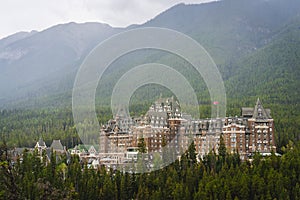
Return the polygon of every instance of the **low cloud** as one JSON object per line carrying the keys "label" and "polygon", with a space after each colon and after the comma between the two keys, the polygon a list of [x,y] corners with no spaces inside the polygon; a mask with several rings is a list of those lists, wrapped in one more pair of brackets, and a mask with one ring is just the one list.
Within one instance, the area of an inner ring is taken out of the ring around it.
{"label": "low cloud", "polygon": [[0,32],[0,38],[14,33],[20,31],[42,30],[54,25],[61,23],[74,22],[80,23],[90,21],[95,21],[109,24],[116,27],[125,27],[131,24],[141,24],[154,17],[165,10],[176,4],[183,2],[188,4],[191,3],[200,3],[212,1],[213,0],[188,0],[184,1],[180,0],[170,0],[166,1],[156,0],[111,0],[107,1],[89,0],[62,0],[64,1],[56,0],[49,1],[31,0],[25,1],[19,0],[1,1],[0,12],[0,23],[1,27]]}

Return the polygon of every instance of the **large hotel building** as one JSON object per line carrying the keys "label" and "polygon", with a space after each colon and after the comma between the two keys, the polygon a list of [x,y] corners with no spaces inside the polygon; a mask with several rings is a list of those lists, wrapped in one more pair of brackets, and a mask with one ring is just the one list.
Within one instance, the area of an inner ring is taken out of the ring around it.
{"label": "large hotel building", "polygon": [[222,136],[228,153],[238,152],[242,160],[248,159],[256,152],[269,155],[272,151],[276,152],[274,133],[274,123],[269,110],[264,108],[259,98],[253,108],[241,108],[241,117],[232,117],[208,119],[193,119],[189,116],[182,113],[178,102],[172,98],[161,99],[154,103],[149,109],[145,116],[137,119],[132,119],[121,114],[114,119],[110,120],[107,124],[103,126],[100,132],[99,145],[99,157],[103,162],[108,161],[111,163],[125,163],[137,158],[138,143],[140,138],[144,139],[147,151],[151,155],[156,152],[161,153],[164,145],[172,146],[175,156],[180,156],[183,151],[187,149],[189,144],[194,141],[197,154],[200,158],[212,151],[218,152],[220,140]]}

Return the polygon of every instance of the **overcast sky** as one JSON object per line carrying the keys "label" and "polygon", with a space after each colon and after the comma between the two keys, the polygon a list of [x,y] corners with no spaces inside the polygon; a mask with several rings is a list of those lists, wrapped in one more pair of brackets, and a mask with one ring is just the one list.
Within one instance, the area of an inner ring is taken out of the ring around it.
{"label": "overcast sky", "polygon": [[1,2],[0,13],[0,38],[2,38],[20,31],[27,31],[36,30],[40,31],[57,24],[71,22],[100,22],[109,24],[115,27],[125,27],[131,24],[141,24],[154,17],[165,10],[176,4],[183,2],[187,4],[207,2],[213,0],[5,0]]}

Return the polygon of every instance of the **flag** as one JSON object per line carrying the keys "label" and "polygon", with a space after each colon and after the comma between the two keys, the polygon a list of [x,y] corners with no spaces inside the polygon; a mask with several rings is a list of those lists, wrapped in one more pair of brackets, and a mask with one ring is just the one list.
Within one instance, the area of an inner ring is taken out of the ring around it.
{"label": "flag", "polygon": [[214,101],[213,103],[214,105],[218,105],[220,103],[218,101]]}

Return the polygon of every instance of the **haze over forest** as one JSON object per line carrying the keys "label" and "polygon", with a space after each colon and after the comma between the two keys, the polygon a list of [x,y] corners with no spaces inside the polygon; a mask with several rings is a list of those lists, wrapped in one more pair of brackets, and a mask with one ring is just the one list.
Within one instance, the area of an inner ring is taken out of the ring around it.
{"label": "haze over forest", "polygon": [[[226,0],[196,5],[179,4],[169,9],[143,24],[130,26],[126,28],[114,28],[107,24],[97,23],[87,23],[79,24],[75,23],[61,24],[49,28],[42,31],[20,32],[0,40],[0,107],[24,109],[70,108],[72,102],[71,95],[76,73],[87,54],[100,42],[117,33],[135,28],[146,27],[163,27],[179,31],[191,37],[200,43],[211,55],[221,73],[226,88],[228,105],[227,115],[239,115],[239,108],[243,106],[252,106],[258,97],[272,110],[272,116],[278,121],[277,130],[285,139],[279,139],[279,144],[285,144],[290,139],[299,139],[296,129],[300,127],[299,116],[299,88],[300,72],[299,68],[300,34],[300,2],[296,0],[274,0],[270,1],[262,0],[249,1]],[[172,66],[188,78],[194,88],[203,107],[203,117],[207,117],[209,113],[210,102],[207,89],[201,77],[195,76],[189,65],[182,60],[170,54],[150,50],[148,51],[134,52],[120,58],[112,64],[98,84],[97,101],[109,106],[112,88],[124,72],[140,63],[156,62]],[[146,110],[150,104],[162,93],[172,95],[163,88],[151,85],[138,90],[133,97],[132,101],[143,105],[136,109],[138,114]]]}
{"label": "haze over forest", "polygon": [[[202,4],[177,4],[141,25],[134,24],[124,28],[117,28],[104,23],[96,22],[58,24],[42,31],[19,32],[0,40],[0,199],[185,199],[189,200],[204,199],[300,199],[300,27],[300,0],[223,0]],[[105,72],[98,84],[95,107],[98,119],[92,122],[87,119],[82,123],[75,123],[72,110],[72,91],[77,71],[86,57],[99,43],[116,34],[142,27],[161,27],[175,30],[190,36],[205,48],[215,62],[224,82],[226,90],[227,106],[226,118],[211,118],[211,108],[220,103],[211,101],[205,81],[186,60],[167,52],[151,49],[130,52],[114,61]],[[167,88],[154,84],[150,84],[137,89],[130,100],[130,114],[138,125],[134,127],[126,117],[126,121],[138,134],[133,142],[133,131],[119,129],[116,119],[112,121],[111,98],[113,88],[124,74],[134,67],[147,63],[159,63],[172,67],[187,79],[197,95],[199,105],[190,108],[190,112],[199,108],[201,120],[194,120],[193,125],[186,123],[183,115],[173,101],[157,101],[157,113],[152,106],[152,117],[143,118],[149,107],[160,97],[170,97],[174,94]],[[185,140],[173,142],[178,150],[183,143],[188,147],[184,153],[181,148],[173,163],[164,167],[161,162],[171,159],[170,154],[174,156],[176,151],[169,152],[163,148],[169,142],[165,138],[189,135],[193,132],[191,145]],[[88,138],[93,131],[94,140],[87,146],[79,135],[83,133]],[[160,148],[160,154],[144,157],[150,149]],[[107,137],[116,143],[118,156],[109,145]],[[133,170],[139,168],[157,170],[140,174]],[[146,130],[152,136],[145,139],[142,130]],[[119,171],[110,164],[122,167],[124,171]],[[99,122],[102,128],[92,129]],[[119,153],[119,143],[124,152]],[[242,116],[240,111],[244,107]],[[201,151],[207,147],[208,151]]]}

